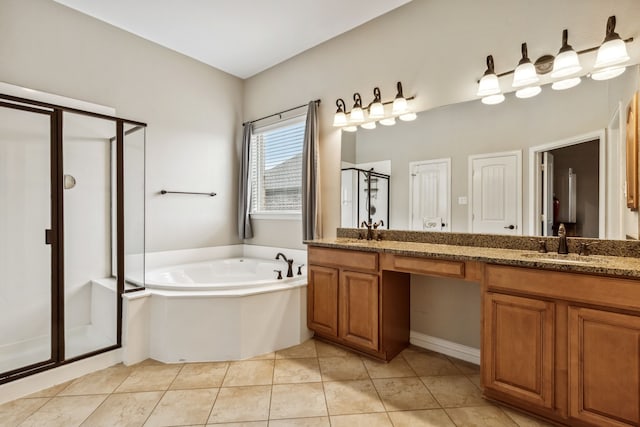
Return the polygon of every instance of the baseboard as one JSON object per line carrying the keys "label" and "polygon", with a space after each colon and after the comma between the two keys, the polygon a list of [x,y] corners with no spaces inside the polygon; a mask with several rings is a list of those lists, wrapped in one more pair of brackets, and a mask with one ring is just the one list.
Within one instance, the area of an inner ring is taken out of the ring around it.
{"label": "baseboard", "polygon": [[480,350],[475,348],[463,345],[439,338],[430,336],[425,334],[414,331],[410,331],[410,343],[416,346],[443,354],[472,363],[479,365],[480,363]]}

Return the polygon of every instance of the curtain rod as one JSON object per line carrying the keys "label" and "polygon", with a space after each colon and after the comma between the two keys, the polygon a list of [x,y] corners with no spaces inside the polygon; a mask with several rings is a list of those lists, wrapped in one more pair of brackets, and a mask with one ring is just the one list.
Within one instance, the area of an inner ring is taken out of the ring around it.
{"label": "curtain rod", "polygon": [[[284,110],[277,113],[272,114],[253,120],[245,122],[241,125],[245,126],[246,124],[250,124],[269,118],[277,116],[281,116],[284,112],[285,113],[304,107],[305,107],[309,104],[304,104],[302,105],[301,105]],[[317,99],[312,101],[316,103],[320,104],[321,100]]]}

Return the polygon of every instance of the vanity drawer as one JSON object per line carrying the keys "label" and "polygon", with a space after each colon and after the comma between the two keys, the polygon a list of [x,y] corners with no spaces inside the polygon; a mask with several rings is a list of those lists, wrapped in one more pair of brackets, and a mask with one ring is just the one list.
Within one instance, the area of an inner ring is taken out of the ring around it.
{"label": "vanity drawer", "polygon": [[344,270],[353,270],[378,272],[378,254],[374,252],[363,252],[359,251],[316,247],[312,246],[308,248],[308,264],[321,265],[336,266]]}
{"label": "vanity drawer", "polygon": [[461,261],[451,261],[427,258],[411,257],[397,255],[386,255],[383,264],[385,269],[410,273],[426,275],[459,278],[465,278],[465,263]]}

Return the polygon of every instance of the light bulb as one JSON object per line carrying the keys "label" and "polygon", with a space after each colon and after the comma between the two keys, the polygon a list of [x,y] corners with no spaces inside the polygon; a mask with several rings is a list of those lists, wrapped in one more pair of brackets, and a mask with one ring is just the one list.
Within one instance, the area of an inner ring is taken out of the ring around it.
{"label": "light bulb", "polygon": [[501,93],[498,94],[490,95],[483,97],[481,101],[483,104],[490,105],[495,105],[500,103],[504,101],[505,100],[505,96]]}
{"label": "light bulb", "polygon": [[530,85],[538,82],[539,80],[535,67],[531,62],[528,56],[527,44],[523,42],[521,46],[522,58],[519,63],[514,72],[514,75],[512,85],[514,88],[518,88]]}
{"label": "light bulb", "polygon": [[338,127],[345,126],[347,123],[347,118],[345,113],[343,112],[336,112],[334,116],[333,126]]}
{"label": "light bulb", "polygon": [[516,97],[523,99],[533,97],[537,95],[541,92],[541,87],[539,86],[530,86],[516,91]]}
{"label": "light bulb", "polygon": [[384,107],[382,103],[378,102],[374,102],[369,108],[369,118],[374,119],[376,119],[384,117]]}
{"label": "light bulb", "polygon": [[581,78],[579,77],[573,77],[575,78],[570,78],[557,81],[552,84],[552,89],[555,90],[565,90],[576,86],[581,83]]}
{"label": "light bulb", "polygon": [[376,122],[374,121],[369,121],[371,122],[366,122],[361,124],[360,126],[364,129],[369,129],[367,130],[375,129],[376,127]]}
{"label": "light bulb", "polygon": [[350,117],[349,119],[350,123],[360,123],[364,121],[364,113],[361,107],[356,107],[351,110]]}
{"label": "light bulb", "polygon": [[573,49],[568,43],[568,30],[564,29],[562,37],[562,45],[557,56],[555,58],[553,64],[553,69],[551,75],[552,78],[562,78],[577,73],[582,70],[577,53]]}
{"label": "light bulb", "polygon": [[604,69],[595,70],[591,73],[591,79],[599,81],[611,79],[619,76],[625,72],[626,66],[615,66],[603,68]]}
{"label": "light bulb", "polygon": [[416,120],[417,116],[417,114],[413,112],[409,112],[399,116],[399,119],[403,121],[412,121]]}
{"label": "light bulb", "polygon": [[396,115],[401,114],[403,114],[407,109],[407,102],[405,98],[401,97],[402,98],[397,98],[393,100],[392,114]]}
{"label": "light bulb", "polygon": [[391,118],[386,118],[379,121],[380,124],[386,126],[391,126],[395,125],[396,122],[394,117],[389,117]]}

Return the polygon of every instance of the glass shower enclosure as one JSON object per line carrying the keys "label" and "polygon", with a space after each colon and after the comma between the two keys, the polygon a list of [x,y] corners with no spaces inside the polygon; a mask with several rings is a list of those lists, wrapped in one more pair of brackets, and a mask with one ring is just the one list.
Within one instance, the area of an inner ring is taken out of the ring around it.
{"label": "glass shower enclosure", "polygon": [[133,121],[21,98],[0,94],[0,276],[0,384],[72,361],[121,347],[122,293],[143,287],[144,255],[144,170],[145,124]]}

